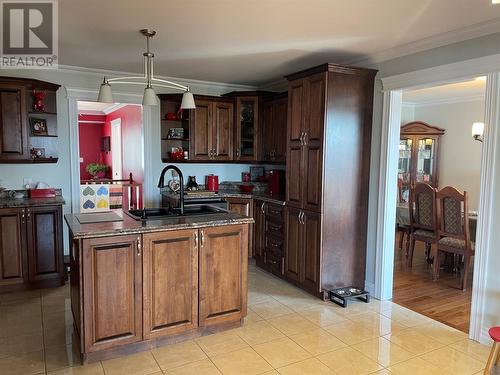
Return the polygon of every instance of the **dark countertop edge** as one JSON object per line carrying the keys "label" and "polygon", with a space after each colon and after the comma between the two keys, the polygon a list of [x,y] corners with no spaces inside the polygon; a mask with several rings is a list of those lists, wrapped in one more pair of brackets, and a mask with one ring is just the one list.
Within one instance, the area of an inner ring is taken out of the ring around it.
{"label": "dark countertop edge", "polygon": [[79,239],[100,238],[112,236],[127,235],[162,232],[186,229],[195,229],[244,224],[251,224],[255,222],[252,217],[244,217],[233,219],[224,219],[200,222],[201,223],[177,224],[167,224],[156,227],[145,227],[129,228],[104,230],[101,232],[73,232],[70,224],[67,218],[73,218],[73,213],[64,215],[66,223],[68,224],[69,230],[73,237],[73,239]]}
{"label": "dark countertop edge", "polygon": [[64,205],[66,202],[62,196],[55,196],[57,197],[41,198],[23,198],[19,199],[9,198],[0,198],[0,208],[13,208],[32,207],[41,206]]}

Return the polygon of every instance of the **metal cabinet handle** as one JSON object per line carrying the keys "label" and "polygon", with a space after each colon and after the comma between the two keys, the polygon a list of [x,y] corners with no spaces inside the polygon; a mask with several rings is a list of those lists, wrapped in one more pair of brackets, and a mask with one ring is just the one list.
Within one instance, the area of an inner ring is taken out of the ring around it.
{"label": "metal cabinet handle", "polygon": [[201,234],[201,247],[203,247],[205,243],[205,239],[204,232],[202,229]]}
{"label": "metal cabinet handle", "polygon": [[265,213],[265,207],[266,203],[264,201],[261,206],[261,211],[264,215]]}
{"label": "metal cabinet handle", "polygon": [[281,274],[284,275],[285,273],[285,257],[282,257],[281,266]]}
{"label": "metal cabinet handle", "polygon": [[304,145],[307,145],[308,141],[308,132],[304,132],[304,136],[303,141],[304,141]]}
{"label": "metal cabinet handle", "polygon": [[22,220],[22,224],[26,223],[25,222],[25,209],[22,209],[22,214],[21,216]]}
{"label": "metal cabinet handle", "polygon": [[198,231],[196,231],[194,235],[195,247],[196,249],[198,246]]}
{"label": "metal cabinet handle", "polygon": [[240,156],[240,151],[238,150],[236,150],[236,157],[239,158]]}
{"label": "metal cabinet handle", "polygon": [[299,139],[300,140],[300,144],[303,145],[304,145],[303,136],[304,136],[304,132],[301,132]]}
{"label": "metal cabinet handle", "polygon": [[27,212],[27,220],[30,220],[30,210],[28,207]]}
{"label": "metal cabinet handle", "polygon": [[272,264],[276,264],[279,262],[272,260],[270,260],[270,263]]}
{"label": "metal cabinet handle", "polygon": [[303,218],[304,214],[304,213],[302,210],[299,214],[299,218],[298,216],[299,222],[300,224],[304,224]]}
{"label": "metal cabinet handle", "polygon": [[217,157],[216,151],[214,148],[212,151],[212,158],[215,159],[216,155]]}
{"label": "metal cabinet handle", "polygon": [[140,256],[141,254],[142,246],[141,242],[141,238],[139,235],[137,238],[137,256]]}
{"label": "metal cabinet handle", "polygon": [[305,225],[306,223],[306,215],[304,211],[302,211],[302,224]]}

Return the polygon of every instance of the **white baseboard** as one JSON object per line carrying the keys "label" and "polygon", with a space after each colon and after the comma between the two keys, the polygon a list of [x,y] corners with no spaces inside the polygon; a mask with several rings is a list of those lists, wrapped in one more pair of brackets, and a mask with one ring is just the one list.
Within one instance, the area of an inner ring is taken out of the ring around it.
{"label": "white baseboard", "polygon": [[481,330],[481,334],[479,340],[480,343],[486,345],[491,345],[492,341],[488,333],[488,328],[484,328]]}

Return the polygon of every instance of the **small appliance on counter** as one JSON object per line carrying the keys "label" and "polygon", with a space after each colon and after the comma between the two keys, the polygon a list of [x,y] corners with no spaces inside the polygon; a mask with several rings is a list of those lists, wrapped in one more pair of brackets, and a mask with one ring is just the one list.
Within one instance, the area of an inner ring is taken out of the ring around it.
{"label": "small appliance on counter", "polygon": [[268,176],[267,175],[268,183],[268,191],[269,195],[284,195],[285,189],[285,176],[284,171],[280,170],[271,170],[267,172]]}
{"label": "small appliance on counter", "polygon": [[218,192],[219,187],[219,183],[218,176],[211,174],[206,176],[205,181],[206,189],[209,191]]}

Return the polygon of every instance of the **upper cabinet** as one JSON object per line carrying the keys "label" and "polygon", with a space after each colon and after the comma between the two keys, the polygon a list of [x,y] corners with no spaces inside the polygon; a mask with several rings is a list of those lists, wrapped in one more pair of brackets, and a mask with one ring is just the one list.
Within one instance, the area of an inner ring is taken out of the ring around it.
{"label": "upper cabinet", "polygon": [[35,80],[0,77],[0,163],[30,163],[34,162],[43,163],[57,162],[58,155],[56,91],[60,86],[49,83]]}
{"label": "upper cabinet", "polygon": [[[161,103],[161,117],[162,161],[167,162],[173,161],[178,162],[205,162],[280,163],[284,163],[286,158],[286,137],[287,99],[286,94],[279,94],[257,91],[231,92],[220,97],[202,96],[195,95],[196,109],[187,111],[179,111],[182,95],[172,94],[160,95]],[[174,158],[173,152],[182,149],[184,155],[177,153],[179,159]]]}
{"label": "upper cabinet", "polygon": [[439,158],[439,149],[441,138],[445,133],[444,129],[420,121],[416,121],[405,124],[401,128],[401,132],[399,150],[398,175],[401,199],[407,202],[410,187],[417,182],[424,182],[429,184],[434,187],[438,187],[439,177],[439,170],[438,166]]}

